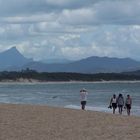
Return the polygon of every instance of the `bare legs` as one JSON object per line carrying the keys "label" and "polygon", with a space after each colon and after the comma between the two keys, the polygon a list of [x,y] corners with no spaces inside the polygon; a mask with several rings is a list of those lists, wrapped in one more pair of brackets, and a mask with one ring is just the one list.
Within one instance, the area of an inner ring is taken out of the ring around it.
{"label": "bare legs", "polygon": [[81,101],[81,109],[84,110],[85,110],[86,102],[87,101]]}
{"label": "bare legs", "polygon": [[127,108],[127,115],[130,116],[130,110],[131,109]]}
{"label": "bare legs", "polygon": [[82,105],[81,108],[83,110],[85,110],[85,105]]}
{"label": "bare legs", "polygon": [[123,107],[122,106],[118,106],[119,110],[119,114],[122,114],[122,109]]}
{"label": "bare legs", "polygon": [[113,114],[115,114],[115,109],[117,108],[113,108]]}

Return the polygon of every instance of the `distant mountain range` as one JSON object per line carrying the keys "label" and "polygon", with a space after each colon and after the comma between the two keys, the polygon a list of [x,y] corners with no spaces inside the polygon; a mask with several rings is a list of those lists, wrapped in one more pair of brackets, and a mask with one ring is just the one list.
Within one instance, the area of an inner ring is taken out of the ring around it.
{"label": "distant mountain range", "polygon": [[133,60],[129,58],[122,58],[124,59],[117,58],[99,57],[91,57],[84,59],[70,63],[66,64],[46,64],[38,62],[33,62],[29,63],[22,68],[30,67],[28,68],[33,69],[41,72],[45,71],[50,72],[68,72],[85,73],[110,73],[114,72],[117,73],[127,71],[132,71],[140,69],[140,62]]}
{"label": "distant mountain range", "polygon": [[34,61],[31,59],[25,58],[15,47],[12,48],[4,52],[1,52],[0,55],[0,71],[6,70],[10,71],[11,70],[19,70],[28,68],[31,69],[41,72],[67,72],[86,73],[112,73],[112,72],[116,73],[123,72],[127,72],[131,71],[140,70],[140,62],[129,58],[115,58],[103,57],[99,57],[95,56],[86,58],[81,60],[72,62],[68,61],[69,62],[61,63],[57,62],[57,63],[53,61],[52,63],[48,64],[42,62],[38,62]]}
{"label": "distant mountain range", "polygon": [[40,60],[40,62],[48,64],[57,64],[55,63],[60,64],[64,64],[72,62],[72,60],[64,59],[47,59],[45,60]]}

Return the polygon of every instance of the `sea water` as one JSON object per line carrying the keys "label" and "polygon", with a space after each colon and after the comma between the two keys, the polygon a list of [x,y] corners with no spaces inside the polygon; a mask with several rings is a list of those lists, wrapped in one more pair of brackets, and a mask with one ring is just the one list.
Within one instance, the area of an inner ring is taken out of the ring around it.
{"label": "sea water", "polygon": [[[25,104],[34,104],[45,105],[61,107],[77,109],[80,109],[80,96],[79,92],[81,88],[86,88],[88,92],[88,99],[87,103],[86,110],[92,110],[104,112],[112,112],[112,110],[108,108],[110,100],[113,94],[119,95],[117,94],[121,93],[123,94],[123,95],[125,99],[128,93],[132,98],[133,103],[132,106],[132,114],[135,115],[140,116],[140,82],[47,82],[45,83],[0,83],[0,103],[4,103]],[[122,114],[126,114],[126,110],[124,110]]]}

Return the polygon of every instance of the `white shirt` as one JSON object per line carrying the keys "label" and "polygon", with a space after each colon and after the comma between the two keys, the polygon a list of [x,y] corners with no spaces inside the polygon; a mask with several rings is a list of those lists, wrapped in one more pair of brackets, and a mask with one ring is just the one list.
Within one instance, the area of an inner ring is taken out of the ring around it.
{"label": "white shirt", "polygon": [[117,103],[117,99],[116,98],[112,98],[112,103]]}
{"label": "white shirt", "polygon": [[88,93],[89,92],[83,91],[80,92],[81,101],[87,101],[87,97]]}

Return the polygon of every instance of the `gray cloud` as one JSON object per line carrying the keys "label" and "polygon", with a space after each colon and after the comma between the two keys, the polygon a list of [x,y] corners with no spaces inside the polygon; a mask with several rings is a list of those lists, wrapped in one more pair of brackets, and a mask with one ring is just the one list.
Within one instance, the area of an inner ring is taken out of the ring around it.
{"label": "gray cloud", "polygon": [[140,1],[138,0],[132,0],[134,1],[126,0],[120,0],[116,1],[109,0],[105,1],[101,1],[95,4],[90,6],[91,7],[86,7],[78,9],[72,9],[63,10],[61,15],[59,19],[61,23],[67,24],[71,24],[75,25],[79,24],[80,25],[96,25],[111,24],[118,25],[116,24],[125,25],[132,25],[134,24],[139,25],[140,23],[140,14],[139,16],[140,10]]}
{"label": "gray cloud", "polygon": [[9,23],[30,23],[47,21],[51,20],[55,22],[55,21],[59,21],[61,24],[80,25],[97,25],[102,24],[118,24],[127,25],[140,24],[140,15],[139,17],[140,9],[140,1],[138,0],[132,0],[134,1],[128,0],[85,0],[61,0],[57,1],[53,0],[26,0],[22,1],[16,0],[0,0],[0,15],[1,17],[0,22]]}
{"label": "gray cloud", "polygon": [[94,55],[103,56],[130,57],[132,57],[140,60],[138,53],[140,50],[140,40],[139,42],[140,34],[140,1],[138,0],[71,0],[0,0],[0,50],[8,48],[11,46],[16,46],[26,56],[30,57],[32,56],[36,59],[44,59],[53,57],[57,58],[64,57],[71,59],[78,59]]}
{"label": "gray cloud", "polygon": [[57,12],[62,10],[63,9],[74,9],[84,7],[96,2],[98,1],[96,0],[75,0],[57,0],[59,1],[53,0],[21,0],[0,0],[0,4],[1,6],[0,11],[0,15],[3,16],[10,16],[25,15],[39,13]]}
{"label": "gray cloud", "polygon": [[130,0],[120,0],[122,1],[118,0],[120,1],[106,1],[108,2],[103,1],[99,3],[95,6],[96,16],[97,20],[98,18],[99,23],[112,24],[124,24],[128,25],[133,24],[140,24],[140,15],[139,17],[140,9],[140,1],[138,0],[128,1]]}

